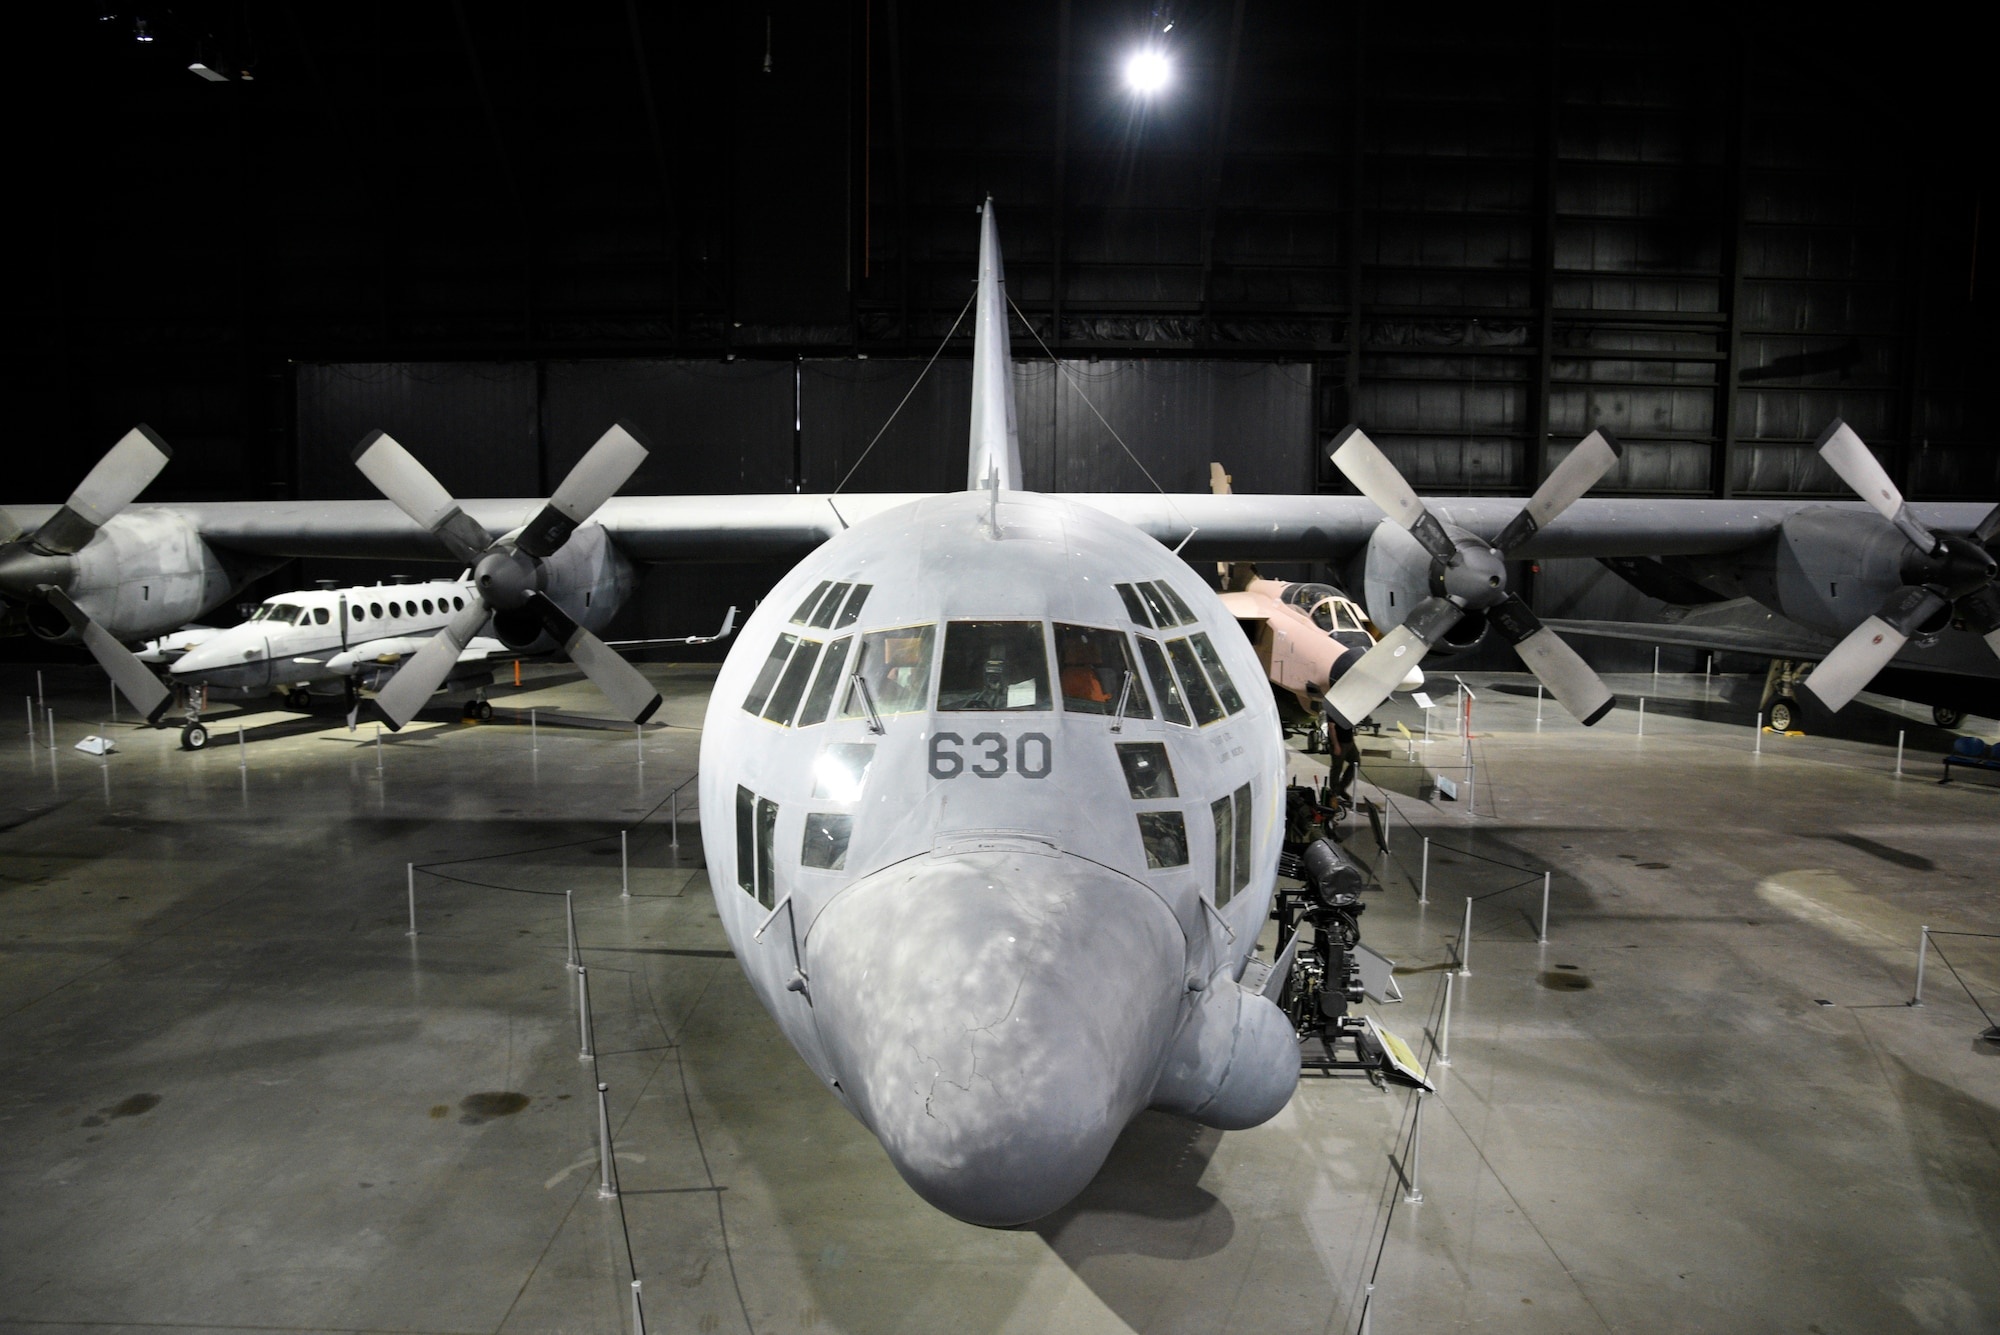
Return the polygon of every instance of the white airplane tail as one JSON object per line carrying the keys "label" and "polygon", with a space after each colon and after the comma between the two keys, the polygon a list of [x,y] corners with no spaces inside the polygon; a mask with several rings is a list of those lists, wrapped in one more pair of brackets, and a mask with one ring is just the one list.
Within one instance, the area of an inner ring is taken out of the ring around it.
{"label": "white airplane tail", "polygon": [[983,206],[975,318],[970,442],[967,489],[1023,489],[1003,268],[992,201],[989,197]]}

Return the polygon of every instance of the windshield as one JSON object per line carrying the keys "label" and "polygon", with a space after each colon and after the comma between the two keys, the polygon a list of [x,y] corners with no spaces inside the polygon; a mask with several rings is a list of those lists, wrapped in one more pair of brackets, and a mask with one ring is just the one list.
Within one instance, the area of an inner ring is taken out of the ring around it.
{"label": "windshield", "polygon": [[948,623],[938,693],[939,711],[1049,710],[1052,706],[1044,634],[1040,621],[956,621]]}

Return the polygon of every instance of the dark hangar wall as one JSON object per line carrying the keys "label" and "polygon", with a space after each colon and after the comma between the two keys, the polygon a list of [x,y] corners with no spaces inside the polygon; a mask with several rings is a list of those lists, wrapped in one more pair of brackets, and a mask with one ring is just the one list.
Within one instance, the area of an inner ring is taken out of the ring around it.
{"label": "dark hangar wall", "polygon": [[[1601,423],[1633,447],[1604,490],[1740,496],[1838,491],[1808,447],[1835,412],[1856,423],[1915,496],[2000,496],[1992,394],[1993,298],[1977,262],[1994,162],[1975,43],[1944,41],[1918,13],[1873,10],[1863,28],[1822,7],[1332,6],[1295,0],[939,6],[867,0],[714,10],[604,3],[52,7],[29,16],[19,191],[33,247],[22,266],[21,451],[9,496],[56,500],[127,424],[147,419],[178,447],[157,498],[349,494],[348,437],[390,423],[478,490],[538,490],[595,429],[601,405],[649,403],[683,457],[645,480],[662,491],[811,486],[873,432],[963,308],[976,244],[974,201],[998,197],[1017,325],[1036,480],[1053,485],[1140,485],[1057,387],[1040,338],[1107,397],[1100,407],[1167,486],[1201,486],[1211,446],[1250,487],[1339,489],[1319,443],[1358,419],[1428,491],[1524,492],[1569,440]],[[953,482],[963,333],[852,485]],[[1171,18],[1176,86],[1148,105],[1121,88],[1116,66],[1153,21]],[[380,380],[381,398],[328,394],[330,368]],[[1210,442],[1172,431],[1193,402],[1218,415]],[[209,83],[186,70],[197,57],[228,77]]]}

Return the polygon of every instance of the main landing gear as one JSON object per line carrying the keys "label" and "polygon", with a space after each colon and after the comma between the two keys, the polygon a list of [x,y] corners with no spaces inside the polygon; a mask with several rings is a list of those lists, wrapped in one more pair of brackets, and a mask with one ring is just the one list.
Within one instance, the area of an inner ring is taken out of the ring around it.
{"label": "main landing gear", "polygon": [[1770,662],[1760,706],[1765,723],[1774,732],[1783,733],[1792,732],[1803,717],[1797,695],[1797,687],[1814,667],[1814,663],[1791,660],[1774,659]]}
{"label": "main landing gear", "polygon": [[1388,1055],[1374,1025],[1348,1012],[1365,994],[1356,949],[1360,946],[1363,876],[1327,838],[1320,838],[1281,856],[1279,875],[1303,880],[1302,887],[1278,886],[1272,909],[1281,940],[1298,939],[1290,973],[1277,1001],[1298,1034],[1302,1070],[1324,1074],[1360,1070],[1378,1087],[1390,1078],[1407,1079]]}
{"label": "main landing gear", "polygon": [[183,750],[194,751],[207,747],[211,734],[199,716],[206,703],[206,688],[185,687],[179,690],[185,720],[181,732],[181,746]]}
{"label": "main landing gear", "polygon": [[491,703],[487,701],[481,688],[475,695],[474,699],[466,703],[461,716],[468,721],[490,722],[494,713]]}

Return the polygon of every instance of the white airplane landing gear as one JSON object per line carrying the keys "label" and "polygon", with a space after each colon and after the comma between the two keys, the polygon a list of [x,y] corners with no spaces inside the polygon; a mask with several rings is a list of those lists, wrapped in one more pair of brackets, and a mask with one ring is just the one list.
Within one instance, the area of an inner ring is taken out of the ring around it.
{"label": "white airplane landing gear", "polygon": [[203,749],[210,741],[210,733],[200,716],[206,702],[206,686],[198,690],[186,687],[180,691],[185,715],[185,720],[181,733],[181,749],[192,751]]}
{"label": "white airplane landing gear", "polygon": [[1815,667],[1814,663],[1773,658],[1770,663],[1760,706],[1765,722],[1776,733],[1790,732],[1800,720],[1802,712],[1796,694],[1798,685]]}
{"label": "white airplane landing gear", "polygon": [[463,715],[464,719],[488,723],[493,717],[493,706],[485,698],[483,688],[476,691],[474,698],[465,705]]}

